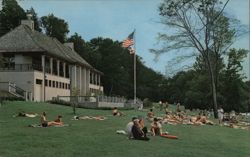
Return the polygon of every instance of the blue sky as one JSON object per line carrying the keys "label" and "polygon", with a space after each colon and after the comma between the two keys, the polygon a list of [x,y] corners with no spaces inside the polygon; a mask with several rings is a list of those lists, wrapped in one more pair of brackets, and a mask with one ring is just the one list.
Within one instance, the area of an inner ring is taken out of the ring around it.
{"label": "blue sky", "polygon": [[[127,37],[136,28],[136,44],[137,54],[142,57],[146,65],[163,74],[168,74],[172,71],[174,71],[180,67],[176,66],[172,67],[167,65],[171,64],[171,60],[181,54],[169,53],[161,56],[156,63],[154,60],[154,55],[149,52],[149,49],[158,47],[156,38],[158,32],[167,32],[168,30],[162,25],[156,22],[160,19],[157,10],[158,6],[162,0],[23,0],[18,2],[24,9],[28,9],[32,6],[38,14],[39,17],[52,13],[56,16],[65,20],[68,22],[70,31],[69,36],[76,32],[82,36],[86,41],[99,36],[121,41]],[[241,21],[241,22],[249,27],[249,0],[230,0],[226,9],[227,12]],[[249,33],[237,41],[233,46],[237,48],[244,48],[249,50]],[[249,77],[249,57],[244,63],[244,73]],[[190,59],[185,62],[181,65],[190,65],[194,60]]]}

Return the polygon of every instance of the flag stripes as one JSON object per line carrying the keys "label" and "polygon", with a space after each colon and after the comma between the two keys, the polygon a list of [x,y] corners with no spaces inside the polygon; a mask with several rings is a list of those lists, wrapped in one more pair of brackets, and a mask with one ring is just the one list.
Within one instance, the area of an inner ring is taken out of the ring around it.
{"label": "flag stripes", "polygon": [[124,41],[123,39],[122,47],[127,48],[133,45],[134,45],[134,38],[133,40],[134,36],[134,30]]}
{"label": "flag stripes", "polygon": [[133,45],[134,45],[134,41],[135,40],[131,39],[128,38],[124,40],[122,44],[122,47],[127,48]]}

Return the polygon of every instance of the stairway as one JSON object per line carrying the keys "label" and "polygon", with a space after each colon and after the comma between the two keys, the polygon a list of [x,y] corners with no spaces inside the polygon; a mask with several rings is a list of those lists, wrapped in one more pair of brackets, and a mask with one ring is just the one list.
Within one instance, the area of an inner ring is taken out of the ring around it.
{"label": "stairway", "polygon": [[27,100],[27,93],[26,91],[22,89],[15,85],[17,84],[10,82],[0,82],[0,97],[19,98],[25,100]]}

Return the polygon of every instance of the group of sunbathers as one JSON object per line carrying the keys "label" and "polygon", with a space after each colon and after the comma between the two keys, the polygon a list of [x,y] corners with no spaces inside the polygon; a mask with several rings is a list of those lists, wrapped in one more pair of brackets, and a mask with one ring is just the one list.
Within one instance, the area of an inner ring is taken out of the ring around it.
{"label": "group of sunbathers", "polygon": [[[185,113],[185,112],[178,109],[176,113],[172,113],[167,107],[165,110],[165,116],[161,117],[157,117],[160,123],[165,124],[163,123],[174,124],[183,124],[198,125],[202,125],[206,124],[213,125],[214,123],[212,121],[208,120],[207,116],[201,113],[198,114],[200,115],[194,116],[190,116]],[[155,117],[154,112],[153,114],[153,109],[149,109],[151,110],[147,113],[147,119],[152,122]]]}
{"label": "group of sunbathers", "polygon": [[46,114],[44,111],[41,116],[40,121],[42,127],[55,126],[59,126],[64,124],[62,120],[62,116],[60,115],[58,115],[57,119],[56,119],[53,121],[47,121]]}
{"label": "group of sunbathers", "polygon": [[162,135],[162,126],[157,118],[154,118],[153,121],[150,126],[150,130],[149,132],[145,125],[143,117],[138,117],[140,118],[134,117],[133,117],[131,122],[128,123],[126,127],[126,134],[127,134],[129,139],[143,140],[147,141],[150,139],[147,136],[148,133],[150,132],[151,135],[151,136]]}

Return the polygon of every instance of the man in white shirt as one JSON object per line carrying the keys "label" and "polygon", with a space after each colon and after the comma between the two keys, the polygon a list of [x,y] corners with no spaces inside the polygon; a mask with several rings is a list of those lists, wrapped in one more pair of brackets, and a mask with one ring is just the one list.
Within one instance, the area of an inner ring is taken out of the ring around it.
{"label": "man in white shirt", "polygon": [[132,129],[132,128],[134,124],[134,122],[133,121],[138,118],[134,117],[132,119],[132,121],[131,121],[126,125],[126,129],[125,130],[127,134],[129,139],[133,138]]}

